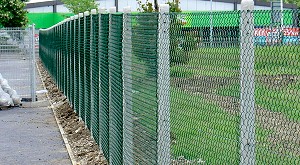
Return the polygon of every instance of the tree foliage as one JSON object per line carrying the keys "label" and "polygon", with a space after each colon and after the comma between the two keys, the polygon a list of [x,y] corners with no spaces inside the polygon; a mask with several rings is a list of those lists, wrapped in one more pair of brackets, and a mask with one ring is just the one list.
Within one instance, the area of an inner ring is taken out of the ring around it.
{"label": "tree foliage", "polygon": [[97,3],[96,5],[95,0],[62,0],[62,1],[65,5],[71,12],[75,14],[82,13],[86,11],[91,11],[93,9],[97,9]]}
{"label": "tree foliage", "polygon": [[[293,4],[297,5],[298,9],[300,6],[300,0],[283,0],[283,3],[289,4]],[[273,0],[257,0],[259,1],[266,2],[270,2]]]}
{"label": "tree foliage", "polygon": [[1,0],[0,7],[0,26],[7,27],[23,27],[27,25],[28,21],[27,15],[26,17],[27,12],[28,11],[24,10],[25,5],[26,4],[19,0]]}
{"label": "tree foliage", "polygon": [[[158,4],[157,0],[154,0],[153,3],[148,0],[144,3],[143,4],[141,0],[136,0],[139,6],[138,9],[138,11],[143,12],[158,12],[159,10]],[[181,12],[181,10],[179,6],[180,3],[179,0],[174,0],[166,2],[170,7],[170,12]]]}

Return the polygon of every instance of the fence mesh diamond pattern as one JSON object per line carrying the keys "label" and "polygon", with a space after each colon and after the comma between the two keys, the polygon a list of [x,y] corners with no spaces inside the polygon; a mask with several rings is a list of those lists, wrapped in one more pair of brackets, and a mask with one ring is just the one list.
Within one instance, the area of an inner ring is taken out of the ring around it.
{"label": "fence mesh diamond pattern", "polygon": [[65,21],[51,28],[40,31],[40,57],[45,66],[73,106],[74,110],[85,123],[110,164],[300,164],[300,61],[299,10],[272,11],[268,10],[245,10],[239,11],[172,13],[132,13],[94,14]]}

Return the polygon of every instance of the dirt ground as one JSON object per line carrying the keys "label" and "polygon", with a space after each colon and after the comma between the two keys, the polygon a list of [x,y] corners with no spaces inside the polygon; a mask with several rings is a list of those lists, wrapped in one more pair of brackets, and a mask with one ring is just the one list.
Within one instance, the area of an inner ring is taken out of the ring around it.
{"label": "dirt ground", "polygon": [[52,103],[58,119],[64,131],[67,135],[66,137],[74,155],[74,157],[78,165],[104,165],[108,164],[103,154],[99,149],[97,144],[92,138],[89,130],[87,129],[82,121],[80,121],[78,117],[74,111],[70,106],[65,96],[59,90],[52,79],[48,73],[44,68],[41,62],[38,60],[38,67],[40,71],[41,75],[41,79],[45,84],[46,89],[48,90],[48,94],[50,98]]}

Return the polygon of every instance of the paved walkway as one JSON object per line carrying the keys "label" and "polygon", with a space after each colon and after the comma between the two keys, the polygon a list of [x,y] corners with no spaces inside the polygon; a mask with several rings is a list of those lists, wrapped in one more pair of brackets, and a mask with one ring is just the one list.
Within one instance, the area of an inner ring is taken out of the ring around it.
{"label": "paved walkway", "polygon": [[54,117],[51,109],[45,107],[40,108],[15,108],[7,110],[0,110],[0,165],[46,165],[66,165],[71,164],[67,151],[61,136]]}
{"label": "paved walkway", "polygon": [[[71,163],[68,153],[55,120],[52,110],[47,107],[41,107],[39,108],[14,108],[7,110],[0,110],[0,165],[70,165]],[[29,90],[22,90],[22,86],[29,89],[27,80],[30,80],[25,76],[25,78],[13,78],[25,74],[23,75],[29,75],[28,68],[26,74],[22,69],[22,74],[19,73],[20,71],[13,68],[19,68],[18,60],[2,60],[4,59],[0,60],[1,67],[5,63],[10,64],[6,68],[0,67],[0,73],[2,72],[3,77],[8,79],[11,86],[14,87],[20,95],[25,91],[27,95]],[[36,72],[36,90],[42,90],[43,88],[38,72]],[[48,100],[45,94],[38,94],[38,101]]]}

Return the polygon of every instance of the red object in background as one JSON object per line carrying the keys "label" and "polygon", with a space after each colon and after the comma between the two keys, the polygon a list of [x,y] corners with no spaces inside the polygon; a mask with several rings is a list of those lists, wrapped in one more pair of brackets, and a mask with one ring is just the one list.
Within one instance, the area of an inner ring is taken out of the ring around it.
{"label": "red object in background", "polygon": [[[283,31],[284,36],[299,36],[300,28],[284,28]],[[253,36],[270,36],[271,30],[270,28],[255,28],[255,35]],[[276,33],[278,29],[275,28],[271,31],[274,33]]]}

